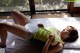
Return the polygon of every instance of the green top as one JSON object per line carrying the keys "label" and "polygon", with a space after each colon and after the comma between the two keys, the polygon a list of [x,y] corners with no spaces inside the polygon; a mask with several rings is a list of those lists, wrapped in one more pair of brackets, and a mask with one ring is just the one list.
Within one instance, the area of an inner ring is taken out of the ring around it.
{"label": "green top", "polygon": [[46,29],[43,27],[39,27],[35,34],[34,34],[33,38],[41,41],[46,42],[48,40],[49,36],[52,32],[54,35],[55,33],[54,38],[52,41],[51,45],[54,45],[59,42],[63,44],[64,44],[64,43],[59,36],[56,28],[50,28]]}

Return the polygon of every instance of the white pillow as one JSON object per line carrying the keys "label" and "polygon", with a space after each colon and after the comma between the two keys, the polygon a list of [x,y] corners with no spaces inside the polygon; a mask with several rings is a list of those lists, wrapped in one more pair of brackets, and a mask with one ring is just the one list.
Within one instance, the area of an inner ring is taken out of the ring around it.
{"label": "white pillow", "polygon": [[65,43],[64,48],[80,48],[80,30],[78,30],[79,35],[78,39],[74,42],[70,43]]}
{"label": "white pillow", "polygon": [[[60,30],[61,30],[67,26],[71,25],[71,26],[75,27],[78,31],[79,35],[78,33],[79,37],[75,42],[70,43],[66,43],[64,46],[64,48],[80,48],[80,25],[79,21],[75,18],[63,18],[61,19],[55,19],[55,21],[53,21],[55,27],[59,29]],[[79,19],[80,19],[80,18],[79,17]]]}
{"label": "white pillow", "polygon": [[80,50],[74,49],[76,50],[72,49],[62,49],[64,50],[60,53],[80,53]]}

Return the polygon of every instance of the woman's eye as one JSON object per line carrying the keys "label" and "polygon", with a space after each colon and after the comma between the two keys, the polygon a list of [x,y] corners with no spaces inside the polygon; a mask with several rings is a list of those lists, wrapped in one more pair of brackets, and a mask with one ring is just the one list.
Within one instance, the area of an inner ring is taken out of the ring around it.
{"label": "woman's eye", "polygon": [[65,28],[64,31],[67,31]]}
{"label": "woman's eye", "polygon": [[65,31],[65,29],[62,30]]}

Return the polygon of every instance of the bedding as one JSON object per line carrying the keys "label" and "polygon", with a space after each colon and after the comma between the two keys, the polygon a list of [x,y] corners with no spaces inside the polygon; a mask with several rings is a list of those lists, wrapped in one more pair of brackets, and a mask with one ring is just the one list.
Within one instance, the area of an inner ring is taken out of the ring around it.
{"label": "bedding", "polygon": [[[57,29],[61,30],[67,26],[70,25],[75,27],[75,29],[76,27],[79,33],[80,36],[80,23],[79,24],[80,18],[73,18],[69,17],[71,18],[43,18],[35,19],[31,19],[30,23],[31,22],[33,22],[36,26],[36,24],[41,23],[46,27],[53,26],[54,28],[54,25]],[[79,42],[80,38],[80,37],[74,42],[72,43],[66,43],[64,46],[64,48],[80,48],[80,40]],[[9,37],[7,41],[9,41],[7,43],[8,47],[14,47],[14,46],[15,42],[13,41],[14,43],[12,43],[14,44],[10,43],[10,39],[13,40],[16,38],[16,36],[13,36],[15,34],[11,34],[9,31],[8,37]],[[1,19],[0,18],[0,22],[4,22],[8,21],[9,22],[13,22],[13,20],[9,19],[3,19],[5,20]],[[12,44],[11,46],[9,45]],[[17,38],[19,38],[18,36]],[[12,42],[12,41],[11,40],[11,42]],[[12,36],[11,36],[11,35],[12,35]]]}
{"label": "bedding", "polygon": [[80,53],[80,50],[78,49],[63,49],[62,53]]}

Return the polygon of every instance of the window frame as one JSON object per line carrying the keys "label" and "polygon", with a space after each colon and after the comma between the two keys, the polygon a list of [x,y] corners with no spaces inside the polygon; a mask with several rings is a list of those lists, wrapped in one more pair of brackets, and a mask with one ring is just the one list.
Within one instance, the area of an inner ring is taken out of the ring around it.
{"label": "window frame", "polygon": [[70,2],[69,5],[69,12],[74,13],[80,13],[80,7],[74,7],[74,2]]}

